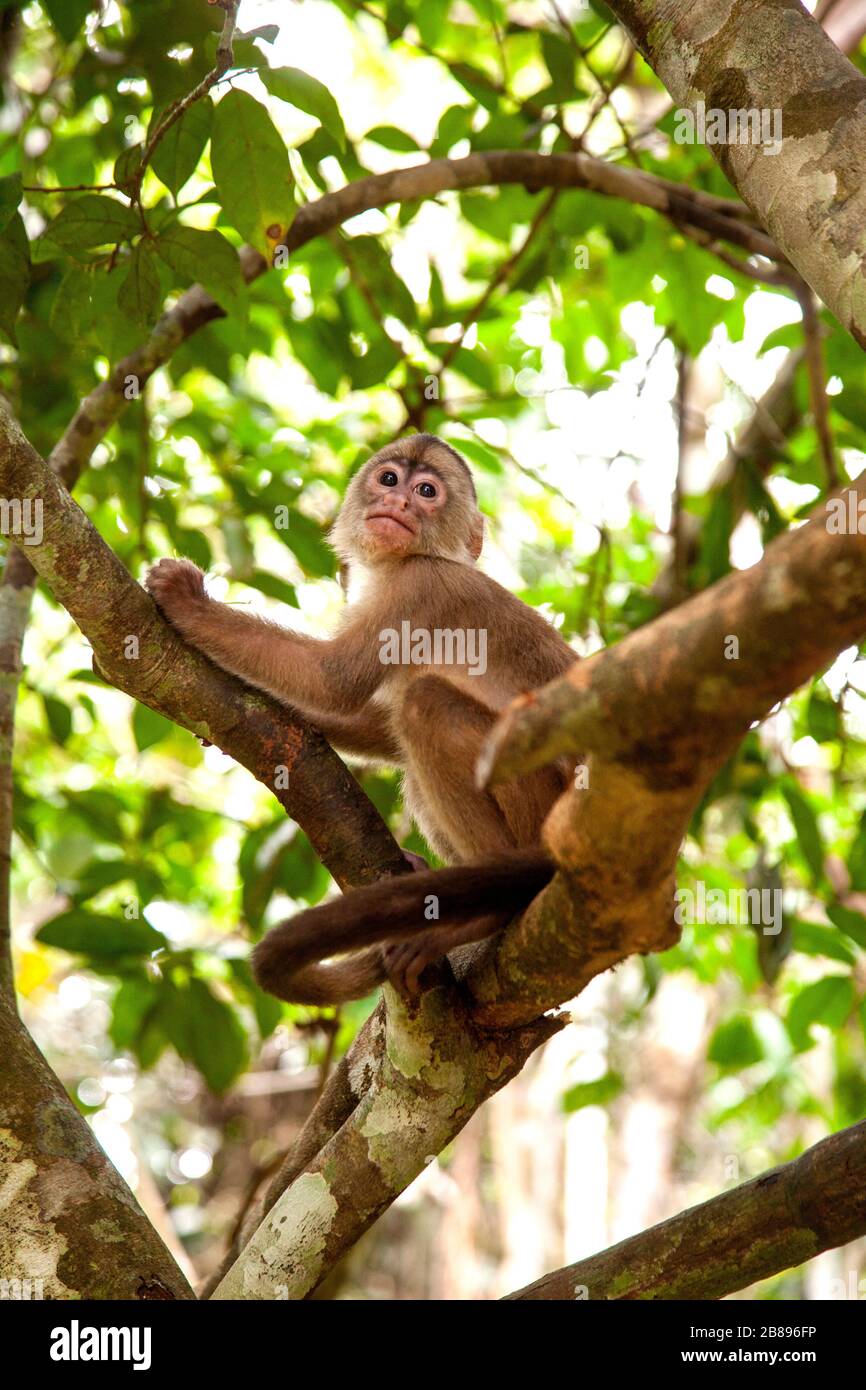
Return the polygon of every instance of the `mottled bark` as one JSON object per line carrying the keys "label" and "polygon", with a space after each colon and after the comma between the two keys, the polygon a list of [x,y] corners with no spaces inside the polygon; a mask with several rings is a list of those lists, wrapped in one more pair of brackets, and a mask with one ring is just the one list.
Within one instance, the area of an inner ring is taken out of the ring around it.
{"label": "mottled bark", "polygon": [[47,1299],[151,1300],[158,1299],[192,1299],[195,1295],[131,1193],[6,1001],[0,998],[0,1202],[4,1214],[0,1230],[0,1268],[4,1279],[41,1280],[41,1295]]}
{"label": "mottled bark", "polygon": [[770,1276],[807,1261],[825,1250],[849,1243],[866,1233],[866,1121],[826,1138],[795,1160],[676,1216],[587,1259],[547,1275],[508,1297],[512,1300],[717,1300]]}
{"label": "mottled bark", "polygon": [[435,1156],[456,1136],[480,1105],[516,1075],[533,1051],[563,1026],[564,1020],[540,1019],[527,1028],[500,1035],[478,1033],[450,989],[429,988],[411,1013],[390,989],[387,1009],[378,1011],[368,1032],[368,1056],[356,1054],[355,1065],[366,1069],[351,1088],[363,1094],[340,1127],[276,1201],[212,1296],[216,1299],[301,1299],[312,1293],[337,1262]]}
{"label": "mottled bark", "polygon": [[610,6],[676,102],[693,108],[700,101],[710,110],[781,112],[781,149],[768,155],[759,143],[732,143],[709,145],[731,182],[790,261],[862,347],[866,345],[866,292],[862,270],[866,246],[866,165],[862,156],[866,137],[866,80],[797,0],[610,0]]}

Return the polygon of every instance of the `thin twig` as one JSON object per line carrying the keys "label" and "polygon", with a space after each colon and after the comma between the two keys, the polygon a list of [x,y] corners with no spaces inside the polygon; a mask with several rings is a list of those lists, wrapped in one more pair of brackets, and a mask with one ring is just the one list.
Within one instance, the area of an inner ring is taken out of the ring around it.
{"label": "thin twig", "polygon": [[801,308],[803,320],[805,355],[810,391],[810,398],[815,426],[824,467],[828,490],[837,487],[839,480],[829,416],[821,326],[814,295],[804,282],[796,291]]}
{"label": "thin twig", "polygon": [[240,0],[208,0],[208,4],[219,4],[225,14],[222,31],[218,42],[214,67],[191,91],[171,104],[146,143],[134,182],[134,190],[137,192],[155,149],[167,132],[194,103],[206,95],[216,83],[220,81],[233,62],[233,43],[237,21],[237,13]]}
{"label": "thin twig", "polygon": [[459,337],[451,344],[442,357],[439,369],[440,374],[447,369],[462,346],[469,328],[477,322],[492,297],[500,286],[505,283],[526,252],[541,227],[552,211],[558,196],[558,190],[553,190],[536,213],[523,240],[513,253],[502,263],[482,294],[468,313],[462,325]]}

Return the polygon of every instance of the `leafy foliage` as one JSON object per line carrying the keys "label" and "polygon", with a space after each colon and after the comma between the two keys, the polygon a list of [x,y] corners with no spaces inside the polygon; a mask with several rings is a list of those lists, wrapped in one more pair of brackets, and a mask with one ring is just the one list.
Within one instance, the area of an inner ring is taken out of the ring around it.
{"label": "leafy foliage", "polygon": [[[234,602],[290,606],[320,632],[340,603],[326,533],[354,467],[407,423],[443,434],[474,464],[497,567],[530,604],[545,605],[582,652],[618,639],[657,614],[669,550],[665,506],[674,486],[676,368],[721,353],[767,383],[803,334],[797,307],[782,289],[757,286],[650,210],[579,190],[531,191],[516,184],[446,192],[435,203],[392,205],[309,243],[247,288],[236,255],[242,240],[270,255],[303,202],[345,182],[421,160],[495,149],[565,151],[583,131],[603,87],[622,79],[622,39],[598,5],[571,28],[515,19],[499,0],[469,11],[446,0],[394,0],[367,6],[363,36],[349,0],[332,7],[360,70],[375,72],[379,97],[372,112],[319,75],[288,65],[275,28],[236,40],[235,66],[146,149],[173,106],[211,70],[221,12],[196,0],[157,0],[98,9],[85,0],[45,0],[20,15],[21,130],[0,145],[0,321],[3,385],[36,446],[49,453],[81,398],[154,328],[167,302],[198,280],[227,314],[186,340],[99,446],[76,496],[124,563],[139,574],[147,560],[176,551],[221,574]],[[249,941],[296,903],[317,901],[329,884],[305,837],[276,816],[265,792],[148,709],[130,709],[89,674],[70,624],[45,595],[21,702],[16,804],[17,890],[54,902],[37,938],[57,976],[81,962],[114,989],[110,1042],[148,1068],[169,1048],[224,1090],[287,1011],[254,988],[245,958]],[[774,936],[732,919],[686,926],[681,944],[652,965],[662,977],[684,972],[723,1001],[706,1054],[709,1117],[744,1145],[783,1115],[821,1113],[838,1126],[864,1114],[862,952],[866,948],[865,663],[853,652],[747,739],[708,791],[684,847],[681,884],[783,892],[784,929]],[[789,421],[762,462],[739,456],[727,477],[685,490],[681,506],[697,537],[684,577],[687,589],[703,588],[731,569],[744,534],[761,544],[802,517],[825,487],[803,368],[795,376]],[[590,128],[589,147],[708,194],[732,195],[706,149],[660,137],[633,151],[607,103]],[[829,422],[842,459],[861,447],[866,415],[860,349],[826,319]],[[721,383],[714,432],[725,447],[762,389],[743,376]],[[626,1061],[597,1080],[576,1082],[564,1106],[619,1103]],[[806,1055],[819,1044],[830,1055],[836,1086],[817,1103],[806,1081]],[[396,780],[367,772],[364,785],[395,826],[403,825]],[[637,59],[627,78],[634,112],[659,83]],[[387,94],[427,82],[412,109]],[[392,47],[371,49],[373,30]]]}

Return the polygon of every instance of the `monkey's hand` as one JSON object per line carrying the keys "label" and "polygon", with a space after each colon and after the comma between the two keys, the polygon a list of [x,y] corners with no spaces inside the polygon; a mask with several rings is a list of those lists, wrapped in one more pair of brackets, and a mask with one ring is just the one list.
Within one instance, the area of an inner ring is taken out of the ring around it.
{"label": "monkey's hand", "polygon": [[488,914],[464,923],[421,928],[416,935],[401,941],[385,944],[382,949],[384,967],[390,982],[404,998],[411,998],[420,992],[420,976],[424,969],[460,946],[485,939],[505,926],[513,913],[506,912],[499,914]]}
{"label": "monkey's hand", "polygon": [[183,632],[183,619],[189,617],[202,608],[208,601],[202,572],[188,560],[163,558],[150,568],[145,580],[145,586],[169,622]]}
{"label": "monkey's hand", "polygon": [[448,928],[430,928],[420,930],[417,938],[386,944],[382,949],[384,967],[390,982],[403,997],[410,999],[419,993],[421,972],[428,966],[443,958],[453,946]]}

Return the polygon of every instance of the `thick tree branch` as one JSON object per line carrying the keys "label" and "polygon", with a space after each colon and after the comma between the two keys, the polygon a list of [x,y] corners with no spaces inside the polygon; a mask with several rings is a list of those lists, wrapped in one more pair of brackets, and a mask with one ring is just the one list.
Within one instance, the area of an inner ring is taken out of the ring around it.
{"label": "thick tree branch", "polygon": [[[737,736],[866,630],[866,536],[857,532],[838,535],[828,528],[828,504],[822,501],[807,524],[776,538],[755,567],[736,572],[630,635],[620,643],[571,668],[568,673],[539,692],[515,701],[491,735],[479,775],[485,783],[499,781],[547,763],[560,753],[590,749],[616,761],[637,763],[650,750],[669,782],[718,759]],[[854,497],[854,507],[866,494],[866,474],[837,496]]]}
{"label": "thick tree branch", "polygon": [[195,1296],[165,1246],[5,999],[0,998],[0,1180],[4,1218],[0,1230],[0,1265],[5,1279],[42,1280],[41,1296],[47,1299],[149,1300],[191,1299]]}
{"label": "thick tree branch", "polygon": [[866,1234],[866,1121],[826,1138],[793,1161],[676,1216],[587,1259],[547,1275],[508,1297],[513,1300],[660,1300],[719,1299]]}
{"label": "thick tree branch", "polygon": [[708,111],[781,113],[781,148],[770,155],[756,142],[718,144],[710,147],[730,180],[785,255],[862,347],[866,345],[866,305],[862,269],[866,248],[866,172],[862,155],[866,133],[866,80],[797,0],[611,0],[611,8],[677,103],[693,107],[701,100]]}
{"label": "thick tree branch", "polygon": [[[504,1034],[478,1033],[450,989],[428,988],[411,1012],[389,989],[389,1008],[379,1009],[365,1030],[363,1046],[335,1088],[331,1105],[344,1120],[323,1147],[321,1131],[301,1149],[308,1162],[276,1200],[212,1295],[216,1299],[301,1299],[312,1293],[333,1267],[434,1157],[457,1135],[481,1104],[517,1074],[530,1054],[563,1026],[564,1019],[541,1018],[527,1027]],[[355,1105],[351,1096],[364,1091]],[[358,1067],[355,1085],[350,1075]]]}
{"label": "thick tree branch", "polygon": [[[630,954],[664,949],[678,938],[672,915],[677,850],[694,809],[712,777],[755,721],[866,631],[866,535],[831,533],[824,505],[807,524],[776,539],[753,569],[736,572],[635,632],[618,644],[571,668],[565,677],[514,703],[495,728],[482,758],[481,781],[499,781],[542,765],[564,752],[589,755],[589,787],[567,793],[556,805],[545,827],[545,840],[563,871],[505,933],[479,948],[467,971],[476,1020],[499,1027],[518,1022],[577,994],[593,976]],[[866,496],[866,475],[845,495],[855,505]]]}

